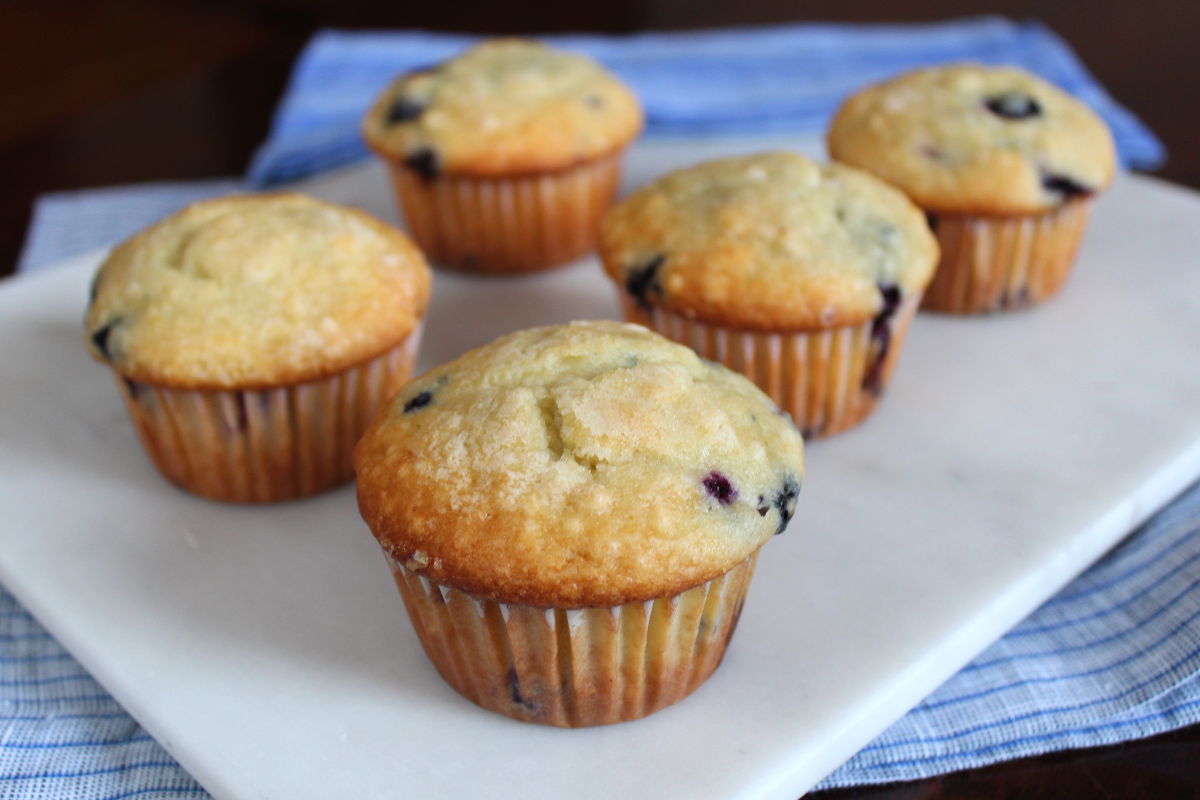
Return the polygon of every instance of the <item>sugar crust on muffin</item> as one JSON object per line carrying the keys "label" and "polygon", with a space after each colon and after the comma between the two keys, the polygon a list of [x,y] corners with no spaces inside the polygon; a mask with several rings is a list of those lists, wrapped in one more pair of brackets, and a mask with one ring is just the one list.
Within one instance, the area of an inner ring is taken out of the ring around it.
{"label": "sugar crust on muffin", "polygon": [[399,344],[419,323],[429,299],[431,277],[423,256],[404,234],[365,213],[294,193],[227,197],[199,202],[156,224],[118,246],[103,263],[95,278],[86,323],[89,352],[128,379],[178,388],[252,388],[314,380],[370,359]]}
{"label": "sugar crust on muffin", "polygon": [[633,93],[611,73],[589,58],[523,39],[497,39],[482,42],[452,60],[399,77],[379,95],[363,121],[363,133],[369,145],[386,157],[406,159],[413,168],[431,178],[442,172],[479,177],[555,171],[607,156],[623,148],[640,132],[643,122],[642,108]]}
{"label": "sugar crust on muffin", "polygon": [[790,520],[803,474],[802,440],[788,419],[749,381],[639,326],[608,321],[529,329],[505,336],[409,382],[359,443],[355,455],[360,511],[386,551],[411,569],[478,597],[549,607],[609,606],[675,594],[720,575],[745,559]]}
{"label": "sugar crust on muffin", "polygon": [[1016,68],[958,64],[914,70],[855,93],[839,109],[826,136],[830,154],[836,160],[866,169],[903,190],[922,207],[930,211],[981,214],[1015,214],[1047,211],[1077,196],[1094,194],[1110,184],[1115,170],[1115,150],[1111,134],[1103,121],[1082,102],[1042,79]]}
{"label": "sugar crust on muffin", "polygon": [[907,294],[922,289],[932,273],[939,250],[922,214],[902,193],[862,171],[836,164],[820,164],[793,152],[775,152],[715,160],[672,172],[638,191],[614,208],[604,221],[599,249],[604,266],[611,278],[642,302],[709,323],[750,330],[812,330],[864,322],[884,309],[887,287],[898,287]]}

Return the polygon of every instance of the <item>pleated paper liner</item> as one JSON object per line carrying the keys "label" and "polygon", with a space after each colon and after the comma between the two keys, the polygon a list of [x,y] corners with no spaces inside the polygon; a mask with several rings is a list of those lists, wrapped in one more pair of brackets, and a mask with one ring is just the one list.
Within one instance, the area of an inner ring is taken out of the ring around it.
{"label": "pleated paper liner", "polygon": [[485,600],[435,582],[407,568],[385,552],[415,630],[428,656],[445,681],[470,701],[518,720],[562,727],[582,727],[637,719],[685,698],[717,668],[733,634],[757,560],[757,551],[723,575],[674,596],[610,607],[550,609]]}
{"label": "pleated paper liner", "polygon": [[894,315],[857,324],[807,332],[763,332],[739,330],[701,322],[654,307],[647,311],[624,291],[618,291],[627,321],[638,323],[691,348],[704,358],[720,363],[750,379],[791,417],[806,439],[832,435],[858,424],[873,411],[890,380],[911,321],[920,301],[920,294],[903,297]]}
{"label": "pleated paper liner", "polygon": [[380,408],[410,376],[420,338],[419,327],[401,343],[381,355],[324,379],[263,390],[200,390],[178,389],[131,381],[117,374],[116,380],[142,444],[153,463],[168,480],[193,493],[216,500],[239,502],[269,502],[305,497],[352,480],[351,450]]}
{"label": "pleated paper liner", "polygon": [[566,263],[589,252],[594,246],[602,217],[612,203],[619,180],[621,152],[561,171],[502,178],[463,177],[446,174],[428,179],[400,161],[388,160],[393,184],[411,234],[427,257],[438,265],[477,273],[513,273],[544,269]]}
{"label": "pleated paper liner", "polygon": [[941,259],[934,277],[925,293],[922,308],[936,311],[969,314],[1019,309],[1045,301],[1059,291],[1067,279],[1085,228],[1092,200],[1078,197],[1047,213],[1009,216],[982,216],[958,214],[936,214],[930,216],[941,250]]}

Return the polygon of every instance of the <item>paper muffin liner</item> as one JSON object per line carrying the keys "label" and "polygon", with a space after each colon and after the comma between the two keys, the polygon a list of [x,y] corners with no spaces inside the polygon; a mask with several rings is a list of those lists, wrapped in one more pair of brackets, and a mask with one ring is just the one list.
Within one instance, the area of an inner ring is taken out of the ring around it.
{"label": "paper muffin liner", "polygon": [[429,658],[447,683],[473,703],[518,720],[562,727],[580,727],[634,720],[681,700],[698,687],[718,666],[736,626],[757,559],[757,551],[723,575],[673,596],[609,607],[573,608],[544,608],[482,599],[428,579],[385,552],[414,628]]}
{"label": "paper muffin liner", "polygon": [[422,329],[418,328],[387,352],[334,375],[314,381],[259,390],[202,390],[180,389],[133,381],[118,374],[115,379],[141,441],[152,462],[168,480],[191,492],[212,499],[237,502],[273,502],[311,495],[352,480],[351,450],[377,412],[411,374]]}
{"label": "paper muffin liner", "polygon": [[939,213],[930,217],[941,251],[941,259],[931,283],[925,293],[922,308],[936,311],[967,314],[1012,310],[1037,304],[1054,295],[1065,283],[1085,228],[1092,200],[1080,197],[1046,213],[1008,216],[985,216]]}
{"label": "paper muffin liner", "polygon": [[395,191],[412,235],[427,257],[438,265],[476,273],[512,273],[538,270],[564,264],[593,249],[603,215],[612,203],[618,185],[622,152],[573,167],[558,171],[511,177],[470,177],[445,174],[427,179],[402,161],[388,160]]}
{"label": "paper muffin liner", "polygon": [[720,363],[750,379],[790,416],[806,439],[832,435],[856,425],[871,413],[888,385],[911,320],[920,302],[919,293],[903,297],[893,316],[882,315],[863,323],[814,331],[778,332],[745,331],[702,322],[655,307],[647,310],[626,292],[617,291],[627,320],[651,329],[696,351],[702,357]]}

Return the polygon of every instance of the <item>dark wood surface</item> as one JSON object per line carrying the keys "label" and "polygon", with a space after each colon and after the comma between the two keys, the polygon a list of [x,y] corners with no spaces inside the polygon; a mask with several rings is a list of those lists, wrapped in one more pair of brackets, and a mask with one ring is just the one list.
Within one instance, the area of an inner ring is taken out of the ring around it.
{"label": "dark wood surface", "polygon": [[[263,137],[292,62],[313,29],[324,26],[465,30],[488,33],[610,32],[804,21],[929,21],[988,13],[1043,20],[1067,40],[1117,99],[1133,109],[1166,143],[1170,157],[1159,176],[1200,189],[1196,102],[1200,97],[1196,33],[1200,30],[1200,2],[999,2],[932,0],[908,6],[878,0],[806,2],[782,0],[614,0],[604,3],[515,4],[511,2],[385,3],[368,0],[207,0],[59,0],[9,0],[0,7],[0,47],[6,68],[0,72],[0,176],[0,275],[10,273],[22,244],[33,199],[42,192],[162,179],[193,179],[240,174]],[[917,798],[1200,798],[1200,725],[1173,733],[1112,747],[1030,758],[913,783],[819,793],[822,800],[913,800]]]}

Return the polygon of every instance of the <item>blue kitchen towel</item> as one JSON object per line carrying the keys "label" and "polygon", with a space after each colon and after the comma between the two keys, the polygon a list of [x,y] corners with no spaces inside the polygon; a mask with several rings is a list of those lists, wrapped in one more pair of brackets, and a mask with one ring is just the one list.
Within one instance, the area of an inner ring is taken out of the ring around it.
{"label": "blue kitchen towel", "polygon": [[[1081,98],[1101,115],[1113,131],[1120,159],[1127,166],[1151,170],[1165,159],[1162,144],[1135,116],[1114,101],[1090,74],[1066,44],[1041,23],[981,18],[926,25],[798,25],[753,29],[643,34],[625,37],[569,36],[544,37],[546,42],[584,53],[600,60],[634,88],[646,108],[648,136],[677,136],[785,133],[820,135],[841,99],[862,86],[916,66],[949,61],[971,60],[1024,67]],[[415,32],[360,32],[326,31],[317,34],[301,54],[267,140],[253,160],[248,177],[257,186],[273,185],[356,160],[367,154],[359,133],[360,117],[378,92],[398,73],[447,59],[477,37]]]}

